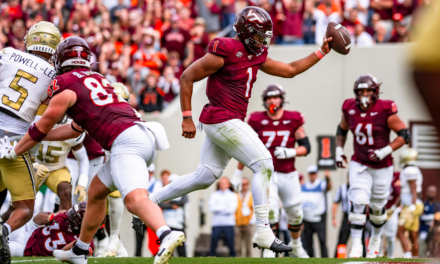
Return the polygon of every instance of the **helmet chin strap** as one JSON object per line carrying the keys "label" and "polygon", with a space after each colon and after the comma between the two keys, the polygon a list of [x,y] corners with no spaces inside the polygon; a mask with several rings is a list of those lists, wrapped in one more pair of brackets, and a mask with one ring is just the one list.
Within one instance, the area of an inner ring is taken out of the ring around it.
{"label": "helmet chin strap", "polygon": [[366,108],[367,108],[370,102],[370,98],[368,97],[362,96],[360,100],[361,104]]}

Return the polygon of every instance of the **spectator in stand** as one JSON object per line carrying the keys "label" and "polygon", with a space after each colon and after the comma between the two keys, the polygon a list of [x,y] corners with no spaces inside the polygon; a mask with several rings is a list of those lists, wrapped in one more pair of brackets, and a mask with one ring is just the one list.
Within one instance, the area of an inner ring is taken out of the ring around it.
{"label": "spectator in stand", "polygon": [[326,196],[328,191],[330,191],[332,186],[329,171],[325,171],[325,179],[324,181],[318,178],[318,167],[315,165],[310,165],[307,169],[309,176],[309,180],[301,188],[302,192],[304,219],[304,232],[301,234],[305,242],[305,248],[310,257],[316,257],[313,245],[313,234],[317,233],[320,245],[321,253],[321,257],[326,258],[328,257],[326,242]]}
{"label": "spectator in stand", "polygon": [[394,5],[394,4],[393,0],[370,0],[370,9],[376,12],[374,13],[379,15],[380,19],[381,20],[382,20],[385,27],[386,31],[387,32],[391,31],[392,27],[392,9]]}
{"label": "spectator in stand", "polygon": [[150,72],[150,68],[144,67],[139,63],[135,63],[134,65],[128,68],[125,75],[124,76],[124,71],[122,72],[123,76],[127,78],[126,81],[126,85],[129,90],[136,95],[137,99],[138,102],[139,100],[139,96],[142,89],[146,86],[146,82],[145,81],[147,76]]}
{"label": "spectator in stand", "polygon": [[222,14],[221,23],[222,29],[224,29],[229,26],[231,30],[229,32],[227,36],[232,37],[236,36],[235,35],[235,31],[231,29],[233,24],[234,24],[236,15],[235,6],[235,0],[221,0],[221,6],[222,6],[221,10]]}
{"label": "spectator in stand", "polygon": [[302,25],[305,9],[305,4],[306,0],[284,0],[287,2],[283,2],[283,11],[286,18],[283,25],[283,40],[282,44],[288,44],[299,45],[304,44],[302,29]]}
{"label": "spectator in stand", "polygon": [[409,38],[408,25],[400,14],[396,13],[398,14],[393,15],[394,22],[394,26],[393,33],[389,41],[390,42],[408,42]]}
{"label": "spectator in stand", "polygon": [[179,11],[179,15],[180,19],[179,23],[179,27],[187,31],[190,31],[193,27],[195,22],[194,18],[191,17],[191,11],[190,9],[185,7],[181,7]]}
{"label": "spectator in stand", "polygon": [[364,25],[363,25],[360,23],[355,25],[355,32],[354,41],[352,40],[355,46],[358,47],[370,47],[374,45],[373,37],[364,30]]}
{"label": "spectator in stand", "polygon": [[191,39],[191,40],[194,44],[194,61],[198,60],[199,59],[204,56],[207,52],[207,48],[209,44],[209,36],[207,32],[205,32],[206,27],[206,23],[204,19],[201,17],[199,17],[195,19],[194,27],[190,29]]}
{"label": "spectator in stand", "polygon": [[180,58],[185,58],[185,49],[188,48],[188,43],[190,43],[191,37],[188,31],[183,29],[179,27],[180,19],[179,15],[173,15],[171,19],[171,27],[163,32],[161,42],[161,46],[167,50],[168,52],[175,51],[179,53]]}
{"label": "spectator in stand", "polygon": [[236,256],[234,245],[234,227],[236,224],[235,217],[235,213],[237,209],[237,197],[235,193],[230,190],[230,183],[228,178],[223,176],[220,179],[218,183],[218,190],[210,195],[209,204],[209,210],[213,213],[212,224],[212,234],[211,243],[210,256],[216,256],[216,250],[218,242],[223,235],[224,239],[230,251],[229,254],[232,258]]}
{"label": "spectator in stand", "polygon": [[163,74],[164,75],[159,78],[159,82],[158,85],[163,91],[165,95],[164,98],[163,108],[164,107],[165,109],[180,92],[180,84],[179,79],[176,78],[175,75],[174,71],[172,67],[169,66],[164,69]]}
{"label": "spectator in stand", "polygon": [[303,22],[303,35],[304,43],[307,44],[315,44],[316,33],[316,22],[314,18],[313,17],[315,7],[313,2],[311,1],[306,1],[305,6],[305,10]]}
{"label": "spectator in stand", "polygon": [[326,3],[324,6],[324,11],[316,7],[313,11],[313,18],[316,22],[315,33],[315,43],[319,45],[322,45],[324,37],[326,33],[328,23],[333,22],[338,23],[342,22],[342,18],[339,11],[334,11],[334,9],[331,3]]}
{"label": "spectator in stand", "polygon": [[163,100],[165,93],[158,86],[158,75],[150,73],[146,78],[146,87],[141,91],[140,96],[140,100],[138,104],[138,109],[141,114],[148,113],[153,113],[157,114],[161,112],[163,108]]}
{"label": "spectator in stand", "polygon": [[138,51],[133,55],[134,63],[138,63],[145,67],[148,67],[152,73],[159,75],[163,66],[167,59],[164,53],[158,51],[155,47],[156,39],[157,35],[157,31],[151,28],[144,29],[142,40],[143,38],[143,43],[141,43]]}
{"label": "spectator in stand", "polygon": [[424,202],[424,211],[420,218],[419,238],[420,242],[419,253],[419,257],[422,258],[426,257],[426,253],[427,247],[426,239],[429,231],[433,223],[435,213],[440,212],[440,203],[436,200],[437,194],[437,186],[431,185],[427,188],[426,195],[427,199]]}
{"label": "spectator in stand", "polygon": [[419,5],[419,1],[415,0],[393,0],[394,5],[393,6],[392,11],[393,17],[396,13],[402,15],[404,19],[407,24],[410,24],[412,19],[412,15],[416,9]]}
{"label": "spectator in stand", "polygon": [[171,51],[173,52],[170,52],[168,57],[167,66],[171,66],[174,71],[175,75],[176,78],[180,79],[181,76],[186,67],[185,66],[185,61],[187,64],[188,67],[191,64],[186,60],[182,63],[180,60],[179,52],[178,54],[176,51]]}
{"label": "spectator in stand", "polygon": [[386,27],[385,23],[382,22],[384,21],[381,21],[377,22],[374,28],[374,33],[375,31],[374,38],[375,43],[384,43],[388,42],[389,36],[388,36]]}
{"label": "spectator in stand", "polygon": [[[235,213],[236,224],[235,229],[235,244],[236,252],[238,257],[251,257],[251,252],[252,238],[254,231],[254,225],[251,224],[251,220],[254,214],[252,194],[249,188],[250,184],[249,180],[247,178],[242,178],[242,191],[237,193],[238,204],[237,209]],[[243,242],[245,246],[246,254],[244,251],[243,246]]]}
{"label": "spectator in stand", "polygon": [[365,26],[368,24],[368,15],[369,5],[370,0],[346,0],[344,8],[345,12],[345,16],[348,18],[350,15],[350,11],[355,8],[358,12],[357,13],[357,20],[362,24]]}
{"label": "spectator in stand", "polygon": [[356,8],[352,8],[349,12],[349,14],[348,18],[344,19],[344,21],[340,24],[344,26],[345,26],[347,30],[350,34],[352,39],[354,38],[355,32],[355,26],[360,23],[357,18],[358,16],[358,11]]}
{"label": "spectator in stand", "polygon": [[220,12],[221,12],[214,0],[196,0],[195,2],[197,3],[199,16],[203,18],[206,22],[206,30],[210,35],[210,39],[214,38],[216,34],[220,29]]}
{"label": "spectator in stand", "polygon": [[[165,220],[167,224],[172,230],[184,232],[185,226],[185,212],[184,207],[188,200],[188,196],[184,194],[184,196],[159,204],[159,206],[163,211],[163,215]],[[162,181],[163,187],[167,185],[179,176],[176,174],[172,174],[168,177],[162,178],[163,182]],[[179,257],[187,257],[186,252],[185,241],[182,246],[177,246],[177,252]]]}

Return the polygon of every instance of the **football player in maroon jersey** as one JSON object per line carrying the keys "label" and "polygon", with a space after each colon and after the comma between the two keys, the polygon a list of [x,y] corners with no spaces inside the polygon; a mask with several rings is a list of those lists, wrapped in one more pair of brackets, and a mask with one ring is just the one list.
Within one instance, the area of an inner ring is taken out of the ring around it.
{"label": "football player in maroon jersey", "polygon": [[41,212],[34,216],[32,220],[9,236],[9,246],[11,251],[11,255],[16,257],[31,256],[53,256],[53,251],[59,249],[67,250],[71,248],[78,237],[86,209],[86,201],[79,204],[75,204],[70,210],[62,210],[55,214]]}
{"label": "football player in maroon jersey", "polygon": [[[169,145],[163,126],[156,122],[150,122],[146,123],[140,120],[131,106],[123,99],[119,99],[109,81],[98,73],[90,71],[90,62],[91,52],[87,44],[83,39],[76,37],[70,37],[63,40],[58,46],[54,55],[55,69],[58,75],[49,86],[48,95],[51,99],[48,107],[41,119],[30,127],[27,133],[18,144],[12,146],[8,138],[0,138],[0,158],[14,159],[37,144],[44,139],[54,141],[77,137],[84,131],[103,148],[111,152],[110,158],[98,172],[98,177],[93,178],[88,191],[87,210],[79,239],[72,249],[68,251],[55,250],[54,255],[58,260],[78,264],[86,264],[89,246],[96,232],[102,223],[101,219],[105,217],[107,196],[115,190],[119,190],[128,210],[139,217],[145,224],[155,231],[161,244],[154,263],[167,264],[174,249],[186,240],[183,232],[173,231],[167,226],[159,207],[149,200],[147,191],[149,178],[148,165],[152,163],[157,151],[167,149]],[[66,113],[73,119],[72,123],[52,129],[55,123]]]}
{"label": "football player in maroon jersey", "polygon": [[[292,253],[295,257],[304,258],[309,258],[301,243],[300,235],[300,231],[303,219],[303,214],[301,196],[301,188],[299,180],[298,172],[295,167],[295,157],[306,156],[310,151],[310,143],[303,127],[304,119],[300,112],[283,110],[285,93],[284,89],[279,85],[268,85],[263,92],[262,97],[263,103],[266,111],[255,112],[251,114],[248,123],[253,128],[272,155],[274,170],[270,182],[269,208],[270,208],[269,219],[272,229],[276,229],[276,225],[279,221],[279,200],[281,200],[285,211],[288,217],[289,229],[293,238],[289,244],[292,249]],[[241,188],[243,164],[239,163],[237,168],[232,178],[231,183],[238,192]],[[274,253],[267,249],[262,256],[266,257],[275,257]],[[295,148],[296,141],[299,146]]]}
{"label": "football player in maroon jersey", "polygon": [[[338,127],[336,137],[336,162],[338,167],[345,168],[343,162],[347,163],[347,159],[343,152],[348,130],[351,130],[354,136],[354,151],[349,168],[349,180],[350,184],[349,195],[351,203],[349,218],[353,242],[349,257],[358,258],[362,256],[363,250],[361,239],[362,233],[366,220],[366,206],[369,205],[369,219],[373,226],[373,231],[367,251],[367,258],[375,258],[378,254],[383,226],[387,220],[386,205],[393,176],[393,163],[392,152],[398,149],[410,141],[409,131],[403,121],[398,117],[396,104],[392,101],[379,99],[379,89],[381,84],[373,75],[362,75],[356,81],[354,85],[355,98],[346,100],[343,104],[342,111],[342,119]],[[391,130],[397,133],[398,137],[390,143],[390,134]]]}
{"label": "football player in maroon jersey", "polygon": [[272,156],[253,129],[244,121],[252,88],[259,70],[271,75],[287,78],[291,78],[307,70],[321,60],[331,50],[328,43],[331,39],[324,38],[321,48],[302,59],[288,63],[273,60],[268,55],[267,49],[272,35],[273,26],[272,21],[268,13],[259,7],[246,7],[240,11],[234,24],[234,28],[237,34],[234,38],[216,38],[211,41],[208,47],[208,54],[195,62],[183,73],[180,80],[181,88],[180,98],[183,117],[182,126],[184,138],[194,138],[196,133],[196,127],[192,119],[191,102],[193,83],[208,77],[207,88],[207,94],[209,101],[200,115],[198,129],[205,131],[206,135],[201,152],[199,165],[194,172],[178,178],[162,189],[152,194],[149,199],[159,204],[196,190],[208,188],[222,175],[224,169],[232,158],[237,160],[253,171],[252,191],[255,207],[257,231],[253,238],[253,245],[277,252],[287,252],[293,250],[275,237],[270,227],[268,217],[269,213],[268,202],[269,184],[273,169]]}

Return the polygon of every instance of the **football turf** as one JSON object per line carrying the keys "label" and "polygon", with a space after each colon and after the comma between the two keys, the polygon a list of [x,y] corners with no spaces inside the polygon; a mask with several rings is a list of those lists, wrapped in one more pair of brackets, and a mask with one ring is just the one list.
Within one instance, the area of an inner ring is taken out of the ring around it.
{"label": "football turf", "polygon": [[[284,258],[269,259],[255,258],[221,258],[209,257],[207,258],[172,258],[169,262],[169,264],[244,264],[255,264],[278,263],[285,264],[283,263],[296,264],[316,264],[327,263],[331,264],[355,262],[374,263],[391,263],[395,264],[399,263],[422,262],[433,262],[433,260],[423,259],[396,259],[378,258],[373,261],[370,259],[324,259],[320,258],[306,259]],[[140,264],[153,263],[154,258],[88,258],[88,264]],[[25,257],[27,258],[13,258],[11,263],[57,263],[54,258]]]}

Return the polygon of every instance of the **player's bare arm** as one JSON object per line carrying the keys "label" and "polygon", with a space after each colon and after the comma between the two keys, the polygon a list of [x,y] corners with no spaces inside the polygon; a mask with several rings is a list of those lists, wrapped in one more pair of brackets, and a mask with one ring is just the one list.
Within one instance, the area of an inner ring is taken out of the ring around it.
{"label": "player's bare arm", "polygon": [[73,123],[63,125],[51,130],[46,136],[45,139],[47,141],[61,141],[69,139],[78,137],[84,130],[77,124],[73,121],[71,122]]}
{"label": "player's bare arm", "polygon": [[327,186],[326,191],[330,191],[332,188],[332,184],[330,171],[329,170],[325,170],[325,179],[327,182]]}
{"label": "player's bare arm", "polygon": [[51,222],[50,218],[53,214],[41,212],[38,213],[38,214],[34,216],[32,221],[36,224],[40,226],[42,226],[49,225]]}
{"label": "player's bare arm", "polygon": [[[188,111],[192,110],[191,104],[191,100],[193,91],[193,83],[203,79],[214,73],[221,68],[224,64],[223,58],[209,53],[194,63],[187,69],[183,73],[180,80],[180,94],[181,108],[182,112]],[[196,133],[196,129],[193,121],[191,117],[185,116],[182,122],[182,135],[186,138],[194,138]]]}
{"label": "player's bare arm", "polygon": [[349,128],[344,116],[343,114],[342,117],[340,124],[338,126],[336,136],[335,138],[336,142],[336,163],[338,168],[345,168],[345,167],[343,162],[348,163],[347,157],[344,155],[343,150],[344,147],[347,139],[347,136]]}
{"label": "player's bare arm", "polygon": [[394,141],[390,143],[390,146],[393,150],[394,151],[402,147],[405,143],[409,143],[409,133],[405,124],[400,118],[397,114],[394,114],[389,117],[387,121],[388,127],[393,131],[398,134],[398,136]]}
{"label": "player's bare arm", "polygon": [[77,240],[73,241],[70,243],[66,245],[62,248],[62,250],[67,251],[71,249],[74,245],[76,241]]}
{"label": "player's bare arm", "polygon": [[[283,62],[274,60],[269,57],[267,57],[266,61],[261,65],[260,70],[270,75],[286,78],[292,78],[299,74],[300,74],[307,70],[320,61],[320,59],[314,52],[308,56],[299,60],[288,63]],[[328,43],[333,39],[324,37],[324,41],[321,47],[322,52],[328,54],[331,50]]]}
{"label": "player's bare arm", "polygon": [[[52,98],[47,109],[41,118],[38,122],[34,124],[35,128],[42,134],[47,134],[51,131],[53,127],[63,116],[69,107],[71,107],[76,101],[76,96],[75,92],[69,90],[65,90]],[[24,153],[32,148],[37,145],[40,141],[36,141],[30,136],[28,131],[24,137],[20,141],[15,148],[15,154],[19,156],[24,154]]]}
{"label": "player's bare arm", "polygon": [[418,196],[417,198],[417,191],[416,180],[408,180],[408,182],[411,192],[412,196],[412,200],[411,204],[414,205],[416,204]]}
{"label": "player's bare arm", "polygon": [[306,156],[309,152],[310,154],[310,145],[308,139],[308,138],[304,129],[303,126],[300,126],[295,132],[295,139],[298,143],[299,145],[296,149],[296,156]]}

